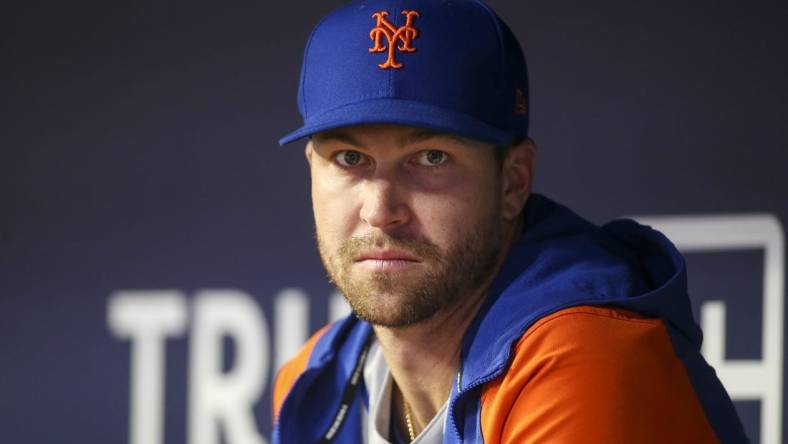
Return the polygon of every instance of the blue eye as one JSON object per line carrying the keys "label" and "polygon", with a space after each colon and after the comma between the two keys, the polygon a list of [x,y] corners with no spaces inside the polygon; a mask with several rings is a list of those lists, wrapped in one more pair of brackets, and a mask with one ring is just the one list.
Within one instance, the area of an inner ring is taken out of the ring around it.
{"label": "blue eye", "polygon": [[421,165],[426,166],[437,166],[442,164],[448,160],[448,154],[442,151],[438,150],[426,150],[419,153],[417,158],[417,162]]}
{"label": "blue eye", "polygon": [[364,155],[357,151],[347,150],[337,152],[334,157],[338,164],[344,167],[352,167],[357,166],[363,163],[364,159]]}

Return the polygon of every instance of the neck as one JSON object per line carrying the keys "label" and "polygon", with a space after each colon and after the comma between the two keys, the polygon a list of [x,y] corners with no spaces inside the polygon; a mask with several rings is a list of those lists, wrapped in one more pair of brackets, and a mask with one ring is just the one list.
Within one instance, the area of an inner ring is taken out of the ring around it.
{"label": "neck", "polygon": [[411,420],[416,433],[424,428],[448,399],[459,365],[462,339],[467,328],[484,300],[484,293],[480,292],[467,301],[422,323],[404,328],[391,328],[375,326],[374,331],[395,383],[392,418],[404,418],[404,401],[410,408]]}

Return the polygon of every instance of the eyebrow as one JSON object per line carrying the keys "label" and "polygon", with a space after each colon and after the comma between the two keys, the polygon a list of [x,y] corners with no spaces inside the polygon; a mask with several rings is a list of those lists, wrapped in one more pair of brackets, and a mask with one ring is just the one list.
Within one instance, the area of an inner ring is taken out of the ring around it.
{"label": "eyebrow", "polygon": [[327,141],[334,140],[348,144],[359,148],[364,147],[362,143],[358,141],[349,134],[341,130],[329,130],[316,135],[312,138],[317,142],[323,142]]}
{"label": "eyebrow", "polygon": [[421,142],[428,139],[441,137],[444,138],[448,138],[462,143],[466,143],[465,139],[459,136],[452,134],[439,132],[427,129],[418,129],[401,138],[399,142],[401,146]]}
{"label": "eyebrow", "polygon": [[[467,140],[463,137],[452,134],[439,132],[427,129],[416,129],[397,140],[397,144],[401,147],[431,139],[440,137],[452,139],[460,143],[466,144]],[[334,129],[323,132],[316,138],[319,142],[323,142],[333,140],[341,142],[360,148],[364,148],[364,144],[352,136],[347,132],[341,129]]]}

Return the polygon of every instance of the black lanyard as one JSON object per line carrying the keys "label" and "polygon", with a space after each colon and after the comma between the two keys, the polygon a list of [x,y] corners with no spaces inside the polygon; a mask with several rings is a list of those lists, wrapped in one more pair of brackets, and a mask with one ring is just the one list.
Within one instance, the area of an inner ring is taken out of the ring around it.
{"label": "black lanyard", "polygon": [[318,442],[320,444],[328,444],[333,442],[345,420],[348,412],[362,381],[362,373],[365,361],[372,343],[373,334],[370,332],[362,348],[353,371],[344,389],[341,402],[333,420],[330,426],[323,436]]}

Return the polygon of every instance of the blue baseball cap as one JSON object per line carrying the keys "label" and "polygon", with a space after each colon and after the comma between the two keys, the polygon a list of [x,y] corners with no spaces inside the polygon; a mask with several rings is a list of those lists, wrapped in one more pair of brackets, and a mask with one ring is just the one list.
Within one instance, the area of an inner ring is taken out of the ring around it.
{"label": "blue baseball cap", "polygon": [[504,147],[527,136],[529,118],[527,73],[525,59],[519,44],[508,26],[483,2],[474,0],[372,0],[355,2],[333,12],[321,21],[311,33],[305,50],[298,94],[298,106],[303,119],[303,126],[281,138],[279,144],[284,145],[319,132],[351,125],[381,123],[406,125],[459,135]]}

